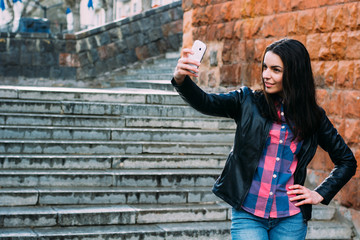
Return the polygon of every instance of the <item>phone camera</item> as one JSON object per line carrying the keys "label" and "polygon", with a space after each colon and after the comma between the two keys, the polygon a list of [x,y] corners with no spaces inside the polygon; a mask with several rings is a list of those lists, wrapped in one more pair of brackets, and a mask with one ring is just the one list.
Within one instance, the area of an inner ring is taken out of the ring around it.
{"label": "phone camera", "polygon": [[201,51],[201,48],[199,48],[199,51]]}

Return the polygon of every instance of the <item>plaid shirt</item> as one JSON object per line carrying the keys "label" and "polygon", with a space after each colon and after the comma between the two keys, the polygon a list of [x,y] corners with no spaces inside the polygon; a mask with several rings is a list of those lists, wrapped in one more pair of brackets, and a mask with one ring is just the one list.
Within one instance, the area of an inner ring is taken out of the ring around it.
{"label": "plaid shirt", "polygon": [[263,153],[256,171],[248,194],[242,206],[244,210],[262,218],[276,218],[292,216],[300,212],[300,208],[295,206],[292,202],[288,201],[290,197],[287,193],[288,187],[294,184],[294,174],[297,164],[297,159],[296,155],[300,149],[302,142],[292,141],[293,135],[285,120],[282,104],[277,104],[278,113],[281,120],[281,122],[274,122],[270,131]]}

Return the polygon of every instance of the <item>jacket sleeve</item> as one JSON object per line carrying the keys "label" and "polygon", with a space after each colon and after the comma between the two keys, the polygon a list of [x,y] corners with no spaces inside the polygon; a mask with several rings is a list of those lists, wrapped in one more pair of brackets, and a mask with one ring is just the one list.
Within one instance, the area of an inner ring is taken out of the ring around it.
{"label": "jacket sleeve", "polygon": [[234,91],[224,94],[214,94],[206,93],[193,82],[189,76],[186,76],[184,82],[180,85],[177,84],[174,79],[171,80],[172,84],[183,100],[189,104],[192,107],[203,114],[215,116],[232,118],[235,119],[240,112],[241,108],[241,103],[244,99],[244,95],[245,95],[243,90]]}
{"label": "jacket sleeve", "polygon": [[328,118],[324,112],[324,114],[321,125],[319,130],[318,137],[319,145],[326,151],[327,151],[331,159],[335,166],[328,177],[315,189],[320,195],[324,197],[323,204],[329,204],[332,199],[337,193],[351,178],[356,172],[357,164],[356,160],[352,152],[343,139],[338,133]]}

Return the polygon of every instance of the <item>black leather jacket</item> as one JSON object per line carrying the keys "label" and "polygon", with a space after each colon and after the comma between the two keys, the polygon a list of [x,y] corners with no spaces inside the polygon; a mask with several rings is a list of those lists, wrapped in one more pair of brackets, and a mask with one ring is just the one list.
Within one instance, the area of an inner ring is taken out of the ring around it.
{"label": "black leather jacket", "polygon": [[[177,85],[173,78],[172,83],[182,98],[195,109],[205,114],[215,116],[233,118],[237,125],[233,148],[228,157],[223,170],[213,187],[213,193],[222,199],[236,209],[240,209],[245,198],[248,192],[272,124],[271,120],[262,117],[256,104],[256,97],[253,91],[246,87],[224,94],[208,94],[203,91],[187,76],[182,85]],[[355,174],[357,165],[354,155],[323,112],[321,125],[317,132],[314,133],[311,138],[304,140],[300,151],[297,155],[298,159],[298,164],[294,174],[294,183],[304,185],[306,174],[306,168],[314,156],[319,144],[328,153],[335,166],[329,176],[315,189],[324,199],[322,204],[328,204],[336,194],[350,179]],[[301,208],[305,222],[311,219],[311,205],[303,205]]]}

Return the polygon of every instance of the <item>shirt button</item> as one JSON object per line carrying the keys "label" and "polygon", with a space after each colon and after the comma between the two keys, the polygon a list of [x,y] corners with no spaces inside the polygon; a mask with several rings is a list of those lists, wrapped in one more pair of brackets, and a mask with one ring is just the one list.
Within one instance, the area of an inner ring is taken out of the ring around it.
{"label": "shirt button", "polygon": [[275,174],[273,174],[273,178],[276,178],[278,176]]}
{"label": "shirt button", "polygon": [[281,159],[278,157],[277,156],[276,161],[279,161]]}
{"label": "shirt button", "polygon": [[283,140],[280,140],[279,143],[282,144],[283,142]]}
{"label": "shirt button", "polygon": [[272,196],[273,194],[273,192],[270,192],[269,195]]}

